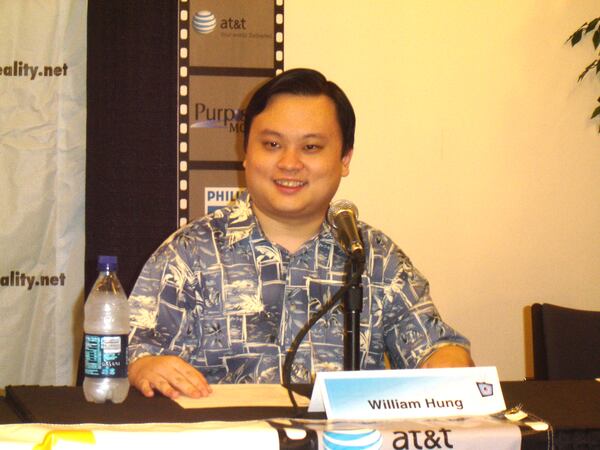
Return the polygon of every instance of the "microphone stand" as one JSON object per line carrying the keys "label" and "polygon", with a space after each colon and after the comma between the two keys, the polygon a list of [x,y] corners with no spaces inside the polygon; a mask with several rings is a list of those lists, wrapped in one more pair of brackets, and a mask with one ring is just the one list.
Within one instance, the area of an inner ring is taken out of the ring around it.
{"label": "microphone stand", "polygon": [[344,335],[343,339],[344,353],[344,362],[343,366],[345,371],[355,371],[360,370],[360,316],[363,306],[363,302],[362,273],[364,269],[364,255],[358,255],[355,253],[350,256],[347,279],[350,287],[344,296]]}
{"label": "microphone stand", "polygon": [[297,351],[302,341],[314,324],[337,304],[339,300],[344,299],[344,335],[343,339],[344,351],[344,370],[360,370],[360,313],[363,307],[362,292],[362,275],[365,265],[365,257],[364,252],[361,248],[348,251],[349,257],[347,264],[348,271],[346,283],[327,302],[323,304],[304,326],[299,330],[285,356],[282,376],[283,386],[287,389],[294,411],[294,416],[299,416],[298,408],[291,385],[292,365]]}
{"label": "microphone stand", "polygon": [[355,275],[356,279],[352,279],[341,287],[326,303],[322,305],[310,319],[301,329],[296,336],[286,354],[283,370],[283,386],[286,388],[294,410],[294,416],[299,416],[298,408],[291,385],[292,366],[295,356],[300,345],[306,335],[315,323],[334,307],[346,294],[351,286],[360,284],[361,272]]}

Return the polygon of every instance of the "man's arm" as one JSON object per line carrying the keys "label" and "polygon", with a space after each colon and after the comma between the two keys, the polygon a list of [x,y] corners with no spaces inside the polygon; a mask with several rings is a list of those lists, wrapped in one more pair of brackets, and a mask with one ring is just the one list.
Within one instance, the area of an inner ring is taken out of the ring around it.
{"label": "man's arm", "polygon": [[413,265],[402,251],[393,244],[387,258],[387,283],[383,314],[386,347],[392,368],[442,367],[461,367],[474,365],[469,353],[469,341],[463,336],[442,320],[430,296],[429,283]]}
{"label": "man's arm", "polygon": [[455,345],[446,345],[436,350],[426,359],[419,366],[419,368],[440,368],[463,367],[472,367],[475,365],[468,350],[463,347]]}
{"label": "man's arm", "polygon": [[[201,338],[181,330],[196,330],[195,317],[191,305],[195,296],[195,275],[187,262],[185,246],[179,246],[179,233],[164,242],[146,263],[129,298],[131,329],[128,350],[130,361],[128,375],[131,385],[139,390],[147,397],[153,397],[155,390],[170,398],[176,398],[181,394],[193,397],[207,396],[211,390],[204,376],[195,368],[179,356],[184,348],[192,354]],[[182,336],[186,341],[178,340],[178,336]]]}
{"label": "man's arm", "polygon": [[130,383],[147,397],[153,397],[155,390],[172,399],[176,398],[181,394],[195,398],[204,397],[210,394],[212,390],[203,375],[195,368],[177,356],[160,355],[162,356],[142,356],[130,364],[128,375]]}

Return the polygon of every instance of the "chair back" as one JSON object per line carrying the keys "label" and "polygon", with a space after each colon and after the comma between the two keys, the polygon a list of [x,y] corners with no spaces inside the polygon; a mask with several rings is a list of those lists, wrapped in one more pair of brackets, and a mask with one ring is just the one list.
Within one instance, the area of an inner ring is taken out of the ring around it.
{"label": "chair back", "polygon": [[535,379],[544,380],[577,379],[592,379],[600,377],[600,311],[589,311],[567,308],[549,304],[541,304],[537,303],[532,305],[532,323],[534,374]]}

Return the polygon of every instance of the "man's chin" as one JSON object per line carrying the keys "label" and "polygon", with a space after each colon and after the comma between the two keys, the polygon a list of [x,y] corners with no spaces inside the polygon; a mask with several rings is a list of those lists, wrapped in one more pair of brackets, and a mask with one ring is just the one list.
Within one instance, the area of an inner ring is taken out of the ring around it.
{"label": "man's chin", "polygon": [[322,211],[316,211],[301,207],[295,207],[288,205],[276,208],[271,208],[267,210],[260,210],[266,215],[275,220],[282,222],[282,223],[291,221],[301,223],[317,220],[324,220],[326,213],[326,209]]}

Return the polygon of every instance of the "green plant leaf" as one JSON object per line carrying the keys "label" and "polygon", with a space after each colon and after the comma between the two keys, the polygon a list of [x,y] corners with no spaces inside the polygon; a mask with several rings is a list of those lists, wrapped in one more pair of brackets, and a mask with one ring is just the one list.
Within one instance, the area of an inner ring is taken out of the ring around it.
{"label": "green plant leaf", "polygon": [[584,69],[584,71],[579,75],[578,80],[579,81],[580,81],[585,77],[588,72],[596,66],[597,68],[600,63],[600,59],[597,59],[594,61]]}
{"label": "green plant leaf", "polygon": [[[585,29],[588,24],[586,21],[582,26],[577,29],[565,42],[565,43],[573,40],[578,33],[580,34],[584,32]],[[580,36],[580,38],[578,40],[582,38]],[[572,45],[574,45],[573,42]]]}
{"label": "green plant leaf", "polygon": [[598,48],[598,47],[600,44],[600,29],[599,29],[594,32],[592,39],[594,46],[594,48]]}
{"label": "green plant leaf", "polygon": [[593,31],[600,21],[600,17],[599,17],[589,22],[585,30],[585,33],[589,33],[589,32]]}
{"label": "green plant leaf", "polygon": [[592,114],[591,118],[593,119],[594,118],[599,115],[600,115],[600,106],[599,106],[597,107],[596,107]]}
{"label": "green plant leaf", "polygon": [[583,34],[583,29],[581,29],[577,31],[570,37],[571,45],[572,46],[576,45],[581,39]]}

